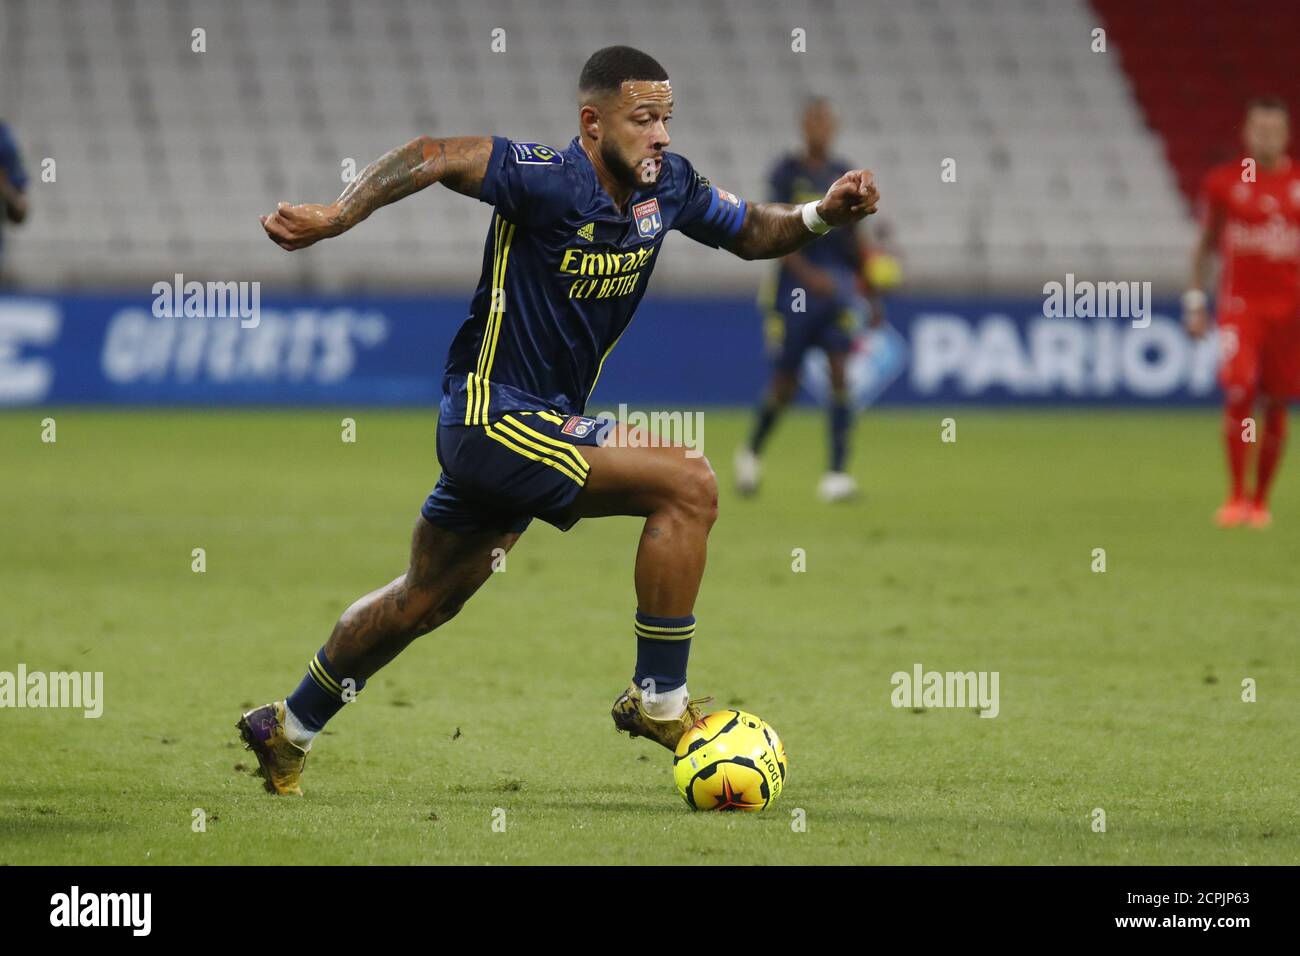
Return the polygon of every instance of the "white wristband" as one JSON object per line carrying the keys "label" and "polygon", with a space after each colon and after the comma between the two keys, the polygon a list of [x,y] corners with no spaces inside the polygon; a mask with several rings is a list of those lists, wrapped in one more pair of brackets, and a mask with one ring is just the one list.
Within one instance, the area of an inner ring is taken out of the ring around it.
{"label": "white wristband", "polygon": [[1192,311],[1204,309],[1207,304],[1207,296],[1203,290],[1195,288],[1191,288],[1184,292],[1181,300],[1184,311]]}
{"label": "white wristband", "polygon": [[800,206],[803,223],[810,232],[820,235],[826,233],[831,228],[816,211],[817,202],[809,202]]}

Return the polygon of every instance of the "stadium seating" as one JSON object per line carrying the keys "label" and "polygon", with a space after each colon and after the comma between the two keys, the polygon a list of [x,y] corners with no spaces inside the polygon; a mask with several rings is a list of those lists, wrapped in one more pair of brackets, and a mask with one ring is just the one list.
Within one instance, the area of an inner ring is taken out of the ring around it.
{"label": "stadium seating", "polygon": [[[637,5],[588,0],[226,0],[216,3],[152,0],[5,0],[1,33],[0,112],[14,127],[30,167],[54,157],[58,181],[34,185],[32,221],[9,244],[10,270],[31,286],[150,282],[178,271],[197,278],[248,278],[320,288],[473,287],[489,211],[439,189],[381,212],[346,240],[286,256],[262,237],[256,218],[278,200],[325,201],[341,189],[344,160],[364,163],[418,133],[445,135],[489,132],[564,146],[575,131],[573,88],[584,58],[601,45],[625,41],[655,54],[671,72],[678,98],[672,144],[719,184],[749,197],[763,197],[767,171],[780,152],[796,145],[798,104],[809,91],[830,94],[842,112],[840,155],[875,170],[912,284],[932,288],[1032,289],[1067,272],[1178,283],[1192,234],[1188,208],[1132,96],[1117,57],[1089,49],[1097,17],[1082,0],[929,0],[908,4],[854,0],[665,0]],[[738,290],[756,284],[755,267],[726,256],[699,256],[688,240],[669,242],[654,288]],[[956,159],[957,182],[940,182],[943,159]],[[194,29],[205,30],[206,52],[191,52]],[[504,30],[505,52],[492,50],[496,29]],[[791,52],[802,29],[808,52]]]}
{"label": "stadium seating", "polygon": [[1294,43],[1300,35],[1300,5],[1252,0],[1227,4],[1211,0],[1152,0],[1136,6],[1126,0],[1097,0],[1097,7],[1110,34],[1117,41],[1123,61],[1149,122],[1162,136],[1178,182],[1189,200],[1194,200],[1208,168],[1237,155],[1244,104],[1255,95],[1279,96],[1288,101],[1293,114],[1298,116]]}

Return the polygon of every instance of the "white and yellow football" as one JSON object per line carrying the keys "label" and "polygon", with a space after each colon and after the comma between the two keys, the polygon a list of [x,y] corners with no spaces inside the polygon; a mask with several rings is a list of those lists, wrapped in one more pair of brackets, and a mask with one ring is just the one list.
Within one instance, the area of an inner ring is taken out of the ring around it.
{"label": "white and yellow football", "polygon": [[693,810],[762,810],[781,794],[787,772],[787,759],[783,744],[774,730],[758,716],[732,709],[708,714],[692,726],[679,741],[674,758],[674,777],[678,791]]}

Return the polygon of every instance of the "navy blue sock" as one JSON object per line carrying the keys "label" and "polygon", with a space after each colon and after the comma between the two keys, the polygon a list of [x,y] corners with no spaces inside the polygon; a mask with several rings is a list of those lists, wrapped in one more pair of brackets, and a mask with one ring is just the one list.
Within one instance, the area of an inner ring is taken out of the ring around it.
{"label": "navy blue sock", "polygon": [[693,615],[677,618],[656,617],[644,614],[637,610],[634,628],[637,639],[637,657],[634,681],[638,687],[646,688],[645,680],[653,681],[653,693],[658,694],[678,688],[685,684],[691,640],[695,629],[695,619]]}
{"label": "navy blue sock", "polygon": [[287,706],[306,729],[315,732],[320,731],[324,726],[347,702],[344,697],[346,687],[350,697],[364,688],[365,680],[354,679],[351,685],[344,685],[345,675],[340,675],[329,662],[323,648],[310,660],[307,673],[298,687],[287,699]]}
{"label": "navy blue sock", "polygon": [[750,438],[749,445],[751,451],[756,455],[760,454],[781,410],[781,405],[768,397],[759,409],[755,426]]}
{"label": "navy blue sock", "polygon": [[851,412],[848,400],[846,395],[833,395],[830,409],[831,447],[831,471],[838,472],[844,471],[848,452],[848,434],[851,422]]}

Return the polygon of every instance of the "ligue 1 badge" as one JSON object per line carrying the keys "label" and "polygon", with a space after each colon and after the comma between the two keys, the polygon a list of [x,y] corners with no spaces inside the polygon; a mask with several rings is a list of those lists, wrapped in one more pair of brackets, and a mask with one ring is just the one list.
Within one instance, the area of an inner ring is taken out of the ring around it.
{"label": "ligue 1 badge", "polygon": [[564,161],[563,155],[553,148],[544,144],[534,143],[510,143],[514,153],[515,162],[524,165],[562,165]]}
{"label": "ligue 1 badge", "polygon": [[562,432],[578,438],[586,438],[597,425],[597,420],[578,416],[570,416],[562,427]]}

